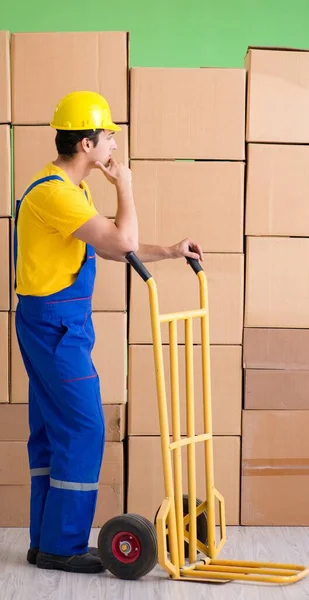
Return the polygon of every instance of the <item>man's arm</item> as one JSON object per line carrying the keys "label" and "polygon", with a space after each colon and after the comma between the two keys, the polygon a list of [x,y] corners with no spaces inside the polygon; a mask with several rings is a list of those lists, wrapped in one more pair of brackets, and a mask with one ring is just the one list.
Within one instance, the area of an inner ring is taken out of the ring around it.
{"label": "man's arm", "polygon": [[72,233],[75,237],[89,244],[95,248],[100,248],[101,253],[109,253],[114,256],[123,256],[131,250],[138,251],[138,225],[132,189],[131,172],[129,168],[117,163],[111,159],[110,164],[108,168],[101,163],[97,163],[99,167],[109,181],[116,186],[118,204],[115,222],[103,216],[97,214]]}
{"label": "man's arm", "polygon": [[[154,245],[139,244],[139,250],[135,253],[142,262],[153,262],[158,261],[169,258],[172,258],[172,253],[171,248]],[[101,249],[96,248],[96,254],[100,257],[107,260],[111,260],[119,262],[127,262],[124,255],[120,254],[111,253]]]}
{"label": "man's arm", "polygon": [[[201,248],[198,244],[187,238],[172,246],[168,247],[153,245],[139,244],[139,248],[136,254],[143,263],[160,261],[166,259],[174,259],[184,257],[189,257],[204,261],[203,260],[203,253]],[[102,249],[96,248],[97,255],[104,259],[120,262],[127,262],[123,254],[108,252]]]}

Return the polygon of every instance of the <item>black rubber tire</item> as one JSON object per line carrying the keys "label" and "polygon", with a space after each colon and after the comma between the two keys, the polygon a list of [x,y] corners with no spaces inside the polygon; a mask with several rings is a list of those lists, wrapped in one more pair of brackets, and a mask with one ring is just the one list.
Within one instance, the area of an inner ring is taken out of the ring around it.
{"label": "black rubber tire", "polygon": [[[106,522],[99,533],[98,542],[98,549],[100,557],[106,570],[110,571],[113,575],[120,579],[129,580],[136,580],[148,574],[157,565],[157,539],[155,527],[149,520],[139,515],[129,513],[115,517]],[[112,542],[114,537],[121,531],[125,531],[131,533],[137,537],[141,547],[141,551],[139,556],[134,563],[126,564],[117,559],[112,550]]]}
{"label": "black rubber tire", "polygon": [[[197,517],[197,539],[204,544],[207,545],[207,515],[206,510]],[[189,510],[189,502],[188,495],[183,495],[183,508],[184,518],[188,514]],[[189,558],[189,544],[185,540],[184,544],[185,552],[185,558]],[[197,507],[201,505],[202,501],[197,498],[196,501],[196,505]],[[155,517],[154,522],[156,525],[156,520],[159,510],[158,508]],[[167,536],[167,549],[169,553],[169,542]]]}

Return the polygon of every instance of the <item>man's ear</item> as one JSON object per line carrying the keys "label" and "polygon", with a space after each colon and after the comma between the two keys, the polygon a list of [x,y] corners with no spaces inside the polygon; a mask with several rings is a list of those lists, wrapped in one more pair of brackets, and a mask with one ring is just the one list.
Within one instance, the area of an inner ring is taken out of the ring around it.
{"label": "man's ear", "polygon": [[91,144],[89,138],[83,138],[81,141],[81,146],[83,151],[88,153],[91,148]]}

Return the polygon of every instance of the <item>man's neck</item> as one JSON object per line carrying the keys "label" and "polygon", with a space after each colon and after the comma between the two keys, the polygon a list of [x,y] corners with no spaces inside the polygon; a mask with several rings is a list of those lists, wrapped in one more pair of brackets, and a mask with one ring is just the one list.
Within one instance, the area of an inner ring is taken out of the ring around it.
{"label": "man's neck", "polygon": [[62,169],[68,176],[71,180],[74,185],[80,186],[81,181],[90,174],[90,168],[81,162],[77,157],[69,160],[64,160],[59,154],[57,158],[53,163],[56,167],[57,166]]}

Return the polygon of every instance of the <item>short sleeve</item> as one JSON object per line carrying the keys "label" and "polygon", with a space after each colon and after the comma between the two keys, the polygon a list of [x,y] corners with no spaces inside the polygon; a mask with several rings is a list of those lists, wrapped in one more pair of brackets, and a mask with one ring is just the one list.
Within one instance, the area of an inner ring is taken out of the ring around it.
{"label": "short sleeve", "polygon": [[[32,206],[36,213],[47,225],[56,229],[63,237],[67,237],[88,221],[89,219],[98,214],[93,204],[91,194],[87,199],[84,191],[64,186],[60,187],[44,198],[44,202],[39,205]],[[31,196],[28,201],[31,203]]]}

